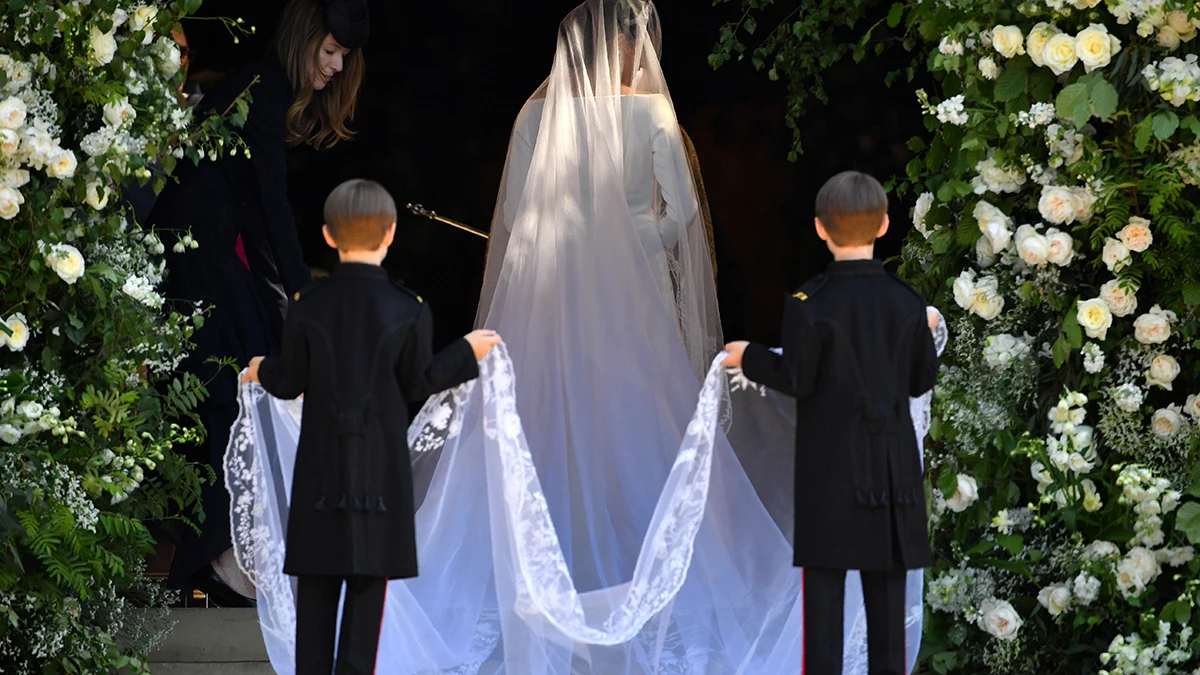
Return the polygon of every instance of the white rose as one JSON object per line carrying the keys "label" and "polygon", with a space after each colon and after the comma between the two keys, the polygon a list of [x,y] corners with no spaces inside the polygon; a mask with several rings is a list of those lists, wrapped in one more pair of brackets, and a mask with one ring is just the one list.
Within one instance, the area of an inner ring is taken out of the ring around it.
{"label": "white rose", "polygon": [[1049,24],[1044,22],[1040,22],[1031,29],[1027,38],[1026,45],[1026,51],[1035,65],[1040,67],[1045,65],[1042,55],[1046,44],[1050,38],[1059,33],[1059,31]]}
{"label": "white rose", "polygon": [[47,263],[58,275],[64,281],[68,284],[74,284],[85,272],[85,262],[80,252],[72,245],[60,244],[53,247],[52,251],[45,256]]}
{"label": "white rose", "polygon": [[15,130],[4,128],[0,128],[0,154],[10,157],[16,153],[20,145],[20,136]]}
{"label": "white rose", "polygon": [[129,26],[131,32],[146,31],[142,45],[149,45],[153,38],[153,23],[158,12],[156,7],[143,5],[137,8],[129,17]]}
{"label": "white rose", "polygon": [[984,57],[979,60],[978,65],[981,74],[985,79],[992,80],[996,80],[1002,70],[1000,68],[991,57]]}
{"label": "white rose", "polygon": [[24,197],[20,192],[13,188],[6,186],[0,186],[0,219],[11,220],[19,213],[21,204],[24,204]]}
{"label": "white rose", "polygon": [[996,51],[1006,58],[1011,58],[1019,54],[1025,54],[1024,41],[1024,37],[1020,29],[1015,26],[1001,26],[997,25],[991,32],[993,45]]}
{"label": "white rose", "polygon": [[103,108],[103,114],[106,121],[110,126],[117,127],[121,126],[125,121],[135,119],[137,114],[127,97],[122,99],[105,104]]}
{"label": "white rose", "polygon": [[1000,254],[1007,248],[1012,236],[1011,228],[1012,222],[1011,218],[998,208],[986,201],[981,201],[974,207],[972,215],[976,218],[981,232],[986,236],[992,245],[993,253]]}
{"label": "white rose", "polygon": [[96,210],[101,210],[107,205],[109,196],[107,187],[96,180],[87,184],[85,202]]}
{"label": "white rose", "polygon": [[89,60],[92,65],[98,67],[106,65],[111,62],[115,55],[117,50],[117,44],[112,32],[102,33],[94,24],[91,29],[90,42],[90,55]]}
{"label": "white rose", "polygon": [[1101,560],[1107,558],[1116,558],[1119,554],[1119,548],[1111,542],[1102,540],[1095,541],[1084,550],[1084,556],[1093,560]]}
{"label": "white rose", "polygon": [[161,53],[157,61],[157,68],[161,76],[168,79],[174,77],[179,71],[181,67],[181,54],[179,48],[173,43],[169,43],[162,48]]}
{"label": "white rose", "polygon": [[1157,42],[1159,46],[1171,51],[1175,51],[1180,45],[1181,41],[1180,36],[1174,29],[1167,25],[1163,25],[1159,30],[1157,37]]}
{"label": "white rose", "polygon": [[990,268],[997,262],[998,258],[997,254],[993,250],[993,243],[985,236],[978,239],[976,245],[976,255],[979,266],[984,269]]}
{"label": "white rose", "polygon": [[1052,616],[1056,617],[1063,613],[1070,606],[1071,598],[1071,592],[1067,586],[1063,584],[1055,584],[1041,590],[1038,595],[1038,601]]}
{"label": "white rose", "polygon": [[14,313],[8,317],[5,323],[11,334],[6,336],[4,343],[12,352],[19,352],[23,350],[28,342],[30,334],[27,322],[22,313]]}
{"label": "white rose", "polygon": [[1075,47],[1078,58],[1085,65],[1085,72],[1091,72],[1096,69],[1104,67],[1110,64],[1112,56],[1120,50],[1120,41],[1114,36],[1110,35],[1106,27],[1099,24],[1091,24],[1088,28],[1080,32],[1076,37]]}
{"label": "white rose", "polygon": [[975,274],[972,270],[964,270],[953,283],[953,292],[956,304],[961,308],[965,310],[970,310],[975,301],[975,286],[974,282]]}
{"label": "white rose", "polygon": [[1189,395],[1182,410],[1194,419],[1200,419],[1200,396],[1193,394]]}
{"label": "white rose", "polygon": [[1093,8],[1097,6],[1101,0],[1074,0],[1073,5],[1076,9],[1080,9],[1080,10]]}
{"label": "white rose", "polygon": [[1039,233],[1031,225],[1023,225],[1017,230],[1015,238],[1017,251],[1020,258],[1027,264],[1031,266],[1040,266],[1047,262],[1050,249],[1049,241],[1045,236]]}
{"label": "white rose", "polygon": [[1102,252],[1102,260],[1107,268],[1111,271],[1115,272],[1119,271],[1129,264],[1131,257],[1131,251],[1120,241],[1113,238],[1108,238]]}
{"label": "white rose", "polygon": [[948,508],[956,513],[961,513],[977,501],[978,497],[977,486],[976,480],[972,477],[961,474],[957,475],[957,489],[954,495],[949,499],[945,501]]}
{"label": "white rose", "polygon": [[1129,564],[1128,569],[1135,571],[1141,580],[1147,584],[1155,580],[1161,572],[1161,568],[1154,553],[1144,547],[1136,547],[1131,549],[1123,561]]}
{"label": "white rose", "polygon": [[1050,68],[1055,75],[1061,75],[1070,71],[1078,61],[1075,38],[1065,34],[1059,33],[1050,38],[1043,47],[1042,58],[1046,66]]}
{"label": "white rose", "polygon": [[1008,641],[1015,639],[1023,621],[1010,603],[993,599],[982,603],[982,615],[979,620],[980,627],[997,639]]}
{"label": "white rose", "polygon": [[1057,224],[1068,224],[1076,220],[1083,205],[1078,194],[1069,188],[1054,186],[1044,186],[1038,204],[1039,212],[1046,221]]}
{"label": "white rose", "polygon": [[1154,358],[1147,374],[1147,386],[1158,386],[1167,390],[1173,390],[1172,383],[1178,376],[1181,370],[1180,365],[1174,357],[1164,354]]}
{"label": "white rose", "polygon": [[[1087,222],[1094,216],[1093,209],[1097,197],[1087,187],[1077,187],[1075,188],[1070,188],[1077,200],[1078,204],[1078,209],[1076,212],[1076,219],[1082,222]],[[1081,143],[1077,148],[1077,155],[1082,156],[1083,147]]]}
{"label": "white rose", "polygon": [[5,169],[0,171],[0,186],[7,186],[15,189],[20,188],[29,183],[30,177],[28,170],[22,169]]}
{"label": "white rose", "polygon": [[1148,249],[1153,242],[1153,235],[1149,228],[1150,220],[1134,216],[1129,219],[1126,226],[1116,234],[1117,238],[1130,250],[1134,252],[1143,252]]}
{"label": "white rose", "polygon": [[1101,585],[1101,581],[1097,578],[1082,571],[1074,580],[1074,595],[1077,601],[1082,605],[1089,605],[1098,598]]}
{"label": "white rose", "polygon": [[934,198],[933,194],[929,192],[924,192],[918,198],[914,208],[913,219],[914,227],[927,239],[930,233],[925,224],[925,219],[932,207]]}
{"label": "white rose", "polygon": [[1166,317],[1161,314],[1152,312],[1140,316],[1134,321],[1135,339],[1141,344],[1160,344],[1165,342],[1171,337],[1171,329],[1170,324]]}
{"label": "white rose", "polygon": [[1166,24],[1175,31],[1183,42],[1187,42],[1193,39],[1196,35],[1196,28],[1189,18],[1187,11],[1170,11],[1166,16]]}
{"label": "white rose", "polygon": [[24,124],[26,119],[27,107],[23,100],[14,96],[6,99],[0,102],[0,128],[15,130],[21,128]]}
{"label": "white rose", "polygon": [[1152,416],[1151,425],[1152,431],[1157,435],[1164,438],[1173,436],[1177,434],[1182,426],[1183,421],[1178,412],[1169,408],[1163,408],[1156,411]]}
{"label": "white rose", "polygon": [[1046,232],[1046,236],[1048,243],[1048,261],[1053,264],[1063,267],[1068,266],[1073,259],[1074,253],[1074,243],[1073,239],[1069,233],[1063,232],[1055,228],[1049,228]]}
{"label": "white rose", "polygon": [[1136,295],[1136,288],[1132,286],[1132,282],[1128,282],[1128,289],[1118,278],[1107,282],[1101,286],[1099,296],[1108,306],[1114,315],[1120,317],[1127,316],[1135,312],[1138,306],[1138,301]]}
{"label": "white rose", "polygon": [[73,151],[61,149],[51,157],[46,170],[49,176],[61,179],[65,179],[73,177],[78,163]]}
{"label": "white rose", "polygon": [[989,276],[981,279],[975,285],[975,297],[970,310],[985,320],[989,321],[995,319],[1001,312],[1005,304],[1003,296],[999,293],[997,280],[993,277]]}
{"label": "white rose", "polygon": [[1079,302],[1077,306],[1077,319],[1079,324],[1090,338],[1104,340],[1108,329],[1112,326],[1113,316],[1106,302],[1099,298]]}

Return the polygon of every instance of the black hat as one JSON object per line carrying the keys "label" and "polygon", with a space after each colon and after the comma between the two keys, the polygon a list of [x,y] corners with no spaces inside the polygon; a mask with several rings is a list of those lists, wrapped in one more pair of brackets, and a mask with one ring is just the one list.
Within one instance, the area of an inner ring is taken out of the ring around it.
{"label": "black hat", "polygon": [[365,45],[369,34],[369,14],[366,0],[328,0],[325,4],[325,16],[327,25],[331,34],[343,48],[356,49]]}

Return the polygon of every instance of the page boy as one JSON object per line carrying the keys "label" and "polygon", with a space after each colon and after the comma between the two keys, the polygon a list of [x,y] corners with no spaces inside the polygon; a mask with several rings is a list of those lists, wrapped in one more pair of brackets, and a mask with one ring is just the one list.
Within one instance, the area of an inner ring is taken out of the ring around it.
{"label": "page boy", "polygon": [[868,629],[869,674],[903,675],[905,671],[905,571],[931,565],[921,464],[909,410],[909,397],[921,395],[933,387],[939,365],[924,301],[920,295],[886,271],[874,258],[874,241],[888,230],[887,195],[877,180],[860,172],[844,172],[827,181],[817,196],[815,227],[835,257],[826,273],[811,280],[785,302],[781,356],[762,345],[737,342],[727,345],[726,367],[742,367],[746,377],[796,397],[795,565],[802,568],[805,623],[803,672],[807,675],[840,675],[843,661],[843,601],[846,570],[861,570]]}
{"label": "page boy", "polygon": [[[298,577],[296,675],[331,675],[336,641],[338,674],[373,674],[388,579],[416,577],[413,489],[406,436],[409,421],[406,404],[478,377],[478,361],[501,339],[492,331],[475,331],[434,356],[431,346],[433,316],[421,297],[390,281],[381,265],[395,236],[396,209],[392,197],[376,182],[355,179],[337,186],[324,203],[324,237],[342,261],[330,277],[318,280],[295,296],[285,320],[281,357],[253,359],[244,379],[259,381],[267,391],[281,400],[305,396],[287,531],[285,573]],[[338,602],[344,585],[346,590],[340,637],[336,639]]]}

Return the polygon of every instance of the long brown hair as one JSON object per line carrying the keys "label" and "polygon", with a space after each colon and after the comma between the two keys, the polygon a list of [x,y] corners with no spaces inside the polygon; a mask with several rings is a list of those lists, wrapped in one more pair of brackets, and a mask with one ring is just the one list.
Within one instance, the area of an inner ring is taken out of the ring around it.
{"label": "long brown hair", "polygon": [[342,71],[333,77],[322,91],[312,89],[312,73],[318,66],[320,45],[329,33],[325,19],[323,3],[318,0],[291,0],[283,10],[273,44],[273,53],[286,72],[295,92],[295,98],[287,112],[285,122],[285,138],[289,145],[307,144],[319,150],[331,148],[339,142],[350,139],[354,134],[345,124],[354,116],[358,94],[365,70],[365,62],[361,49],[353,49],[344,58]]}

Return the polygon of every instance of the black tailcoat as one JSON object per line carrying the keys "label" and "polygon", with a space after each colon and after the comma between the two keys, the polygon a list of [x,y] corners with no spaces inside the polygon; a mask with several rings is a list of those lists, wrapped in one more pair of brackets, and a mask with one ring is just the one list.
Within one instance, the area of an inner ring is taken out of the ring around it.
{"label": "black tailcoat", "polygon": [[433,318],[427,305],[416,295],[389,282],[385,270],[373,265],[342,263],[330,278],[314,282],[289,308],[284,325],[282,356],[263,360],[259,369],[260,382],[269,393],[284,400],[306,395],[287,528],[287,553],[284,572],[293,576],[314,575],[405,578],[417,575],[412,477],[407,444],[408,412],[405,404],[476,378],[479,368],[469,343],[460,338],[435,356],[431,346]]}
{"label": "black tailcoat", "polygon": [[881,263],[873,261],[833,262],[825,275],[818,276],[785,301],[781,357],[760,344],[747,347],[742,364],[748,378],[797,397],[795,511],[795,564],[802,567],[871,570],[920,568],[932,565],[920,458],[909,409],[909,399],[933,388],[939,361],[926,318],[926,304],[919,294],[886,272]]}

